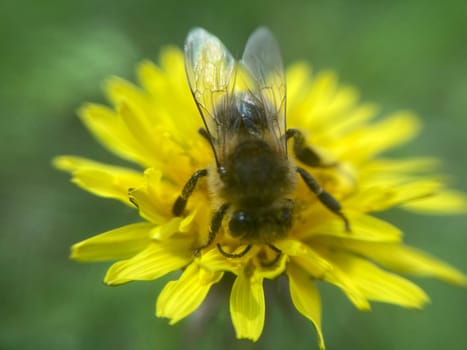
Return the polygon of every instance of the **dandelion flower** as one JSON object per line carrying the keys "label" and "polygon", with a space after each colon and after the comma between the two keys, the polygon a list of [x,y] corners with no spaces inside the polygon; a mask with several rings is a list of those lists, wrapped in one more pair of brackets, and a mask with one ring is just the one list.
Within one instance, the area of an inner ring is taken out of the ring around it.
{"label": "dandelion flower", "polygon": [[328,71],[312,74],[307,63],[297,63],[287,68],[287,125],[303,132],[307,143],[325,159],[339,165],[328,167],[307,168],[321,185],[339,201],[351,226],[351,233],[347,232],[340,218],[325,207],[302,181],[298,181],[294,196],[294,223],[287,235],[273,243],[280,255],[265,244],[253,244],[249,251],[235,258],[227,257],[215,247],[218,243],[228,252],[239,253],[245,246],[230,234],[227,224],[221,225],[213,243],[194,255],[194,250],[206,243],[213,210],[212,198],[205,181],[201,180],[188,201],[183,215],[175,217],[171,210],[185,183],[195,171],[207,168],[213,161],[212,149],[207,141],[197,133],[202,122],[187,83],[182,52],[176,48],[165,48],[161,53],[159,66],[147,60],[137,67],[138,85],[116,78],[110,79],[104,88],[112,107],[95,104],[85,104],[78,113],[85,126],[106,148],[136,166],[128,167],[114,166],[75,156],[59,156],[54,161],[55,167],[70,173],[74,184],[98,196],[116,199],[140,212],[141,220],[100,234],[72,246],[71,258],[80,261],[116,260],[107,271],[104,282],[114,286],[132,281],[153,280],[175,271],[182,271],[178,279],[168,282],[156,300],[156,316],[168,318],[171,325],[193,313],[206,298],[212,286],[222,280],[225,274],[233,274],[235,278],[230,294],[230,313],[237,337],[256,341],[261,335],[265,319],[264,280],[287,276],[291,299],[298,312],[311,321],[316,330],[320,348],[324,349],[320,296],[315,281],[320,280],[337,286],[359,310],[369,310],[372,301],[383,302],[416,309],[422,308],[429,299],[422,289],[398,273],[435,277],[454,284],[467,286],[467,277],[459,271],[421,251],[403,244],[401,231],[395,226],[371,215],[396,206],[415,212],[453,214],[467,211],[463,195],[447,188],[434,172],[436,161],[428,158],[391,159],[381,154],[412,139],[420,129],[420,121],[413,113],[405,111],[393,113],[375,120],[377,109],[376,105],[359,102],[358,92],[352,87],[339,85],[335,73]]}

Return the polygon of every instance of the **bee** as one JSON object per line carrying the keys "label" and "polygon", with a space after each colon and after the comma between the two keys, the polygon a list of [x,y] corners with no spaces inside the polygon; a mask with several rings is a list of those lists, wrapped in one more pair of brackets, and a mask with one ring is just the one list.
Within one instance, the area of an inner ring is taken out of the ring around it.
{"label": "bee", "polygon": [[286,129],[286,80],[279,46],[271,32],[263,27],[253,32],[247,42],[241,59],[236,61],[228,50],[217,37],[201,28],[193,28],[187,36],[184,49],[185,70],[191,91],[204,124],[200,133],[211,146],[215,162],[210,167],[196,171],[187,182],[173,206],[172,211],[175,216],[181,216],[189,198],[201,178],[207,177],[208,187],[214,207],[207,241],[195,250],[195,255],[213,243],[224,219],[228,220],[229,234],[247,246],[241,253],[227,253],[219,243],[216,248],[226,257],[237,258],[246,254],[254,244],[266,244],[280,255],[280,250],[272,244],[277,240],[286,237],[292,226],[294,215],[294,192],[296,188],[298,174],[323,205],[344,220],[346,230],[350,231],[349,223],[336,199],[322,188],[312,175],[303,168],[295,165],[288,155],[287,140],[294,138],[293,151],[297,160],[311,167],[326,166],[317,153],[306,145],[304,136],[298,129]]}

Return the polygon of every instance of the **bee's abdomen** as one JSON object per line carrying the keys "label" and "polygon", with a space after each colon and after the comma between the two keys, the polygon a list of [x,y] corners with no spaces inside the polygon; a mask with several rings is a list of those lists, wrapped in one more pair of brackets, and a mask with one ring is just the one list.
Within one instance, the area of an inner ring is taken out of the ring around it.
{"label": "bee's abdomen", "polygon": [[239,143],[230,156],[226,165],[226,173],[223,180],[224,184],[224,195],[229,199],[250,206],[267,204],[280,196],[290,193],[293,189],[295,184],[291,174],[289,162],[279,155],[263,140],[254,139]]}

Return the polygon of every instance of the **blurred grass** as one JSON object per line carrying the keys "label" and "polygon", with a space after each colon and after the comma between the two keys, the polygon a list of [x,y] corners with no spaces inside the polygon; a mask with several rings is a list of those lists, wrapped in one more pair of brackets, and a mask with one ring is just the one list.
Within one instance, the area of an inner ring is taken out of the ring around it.
{"label": "blurred grass", "polygon": [[[52,169],[49,160],[57,154],[78,154],[105,161],[117,161],[92,140],[75,116],[75,110],[85,101],[104,101],[100,88],[104,79],[114,74],[132,79],[135,63],[144,58],[156,59],[161,46],[171,44],[181,46],[188,30],[196,25],[205,27],[223,39],[235,54],[239,54],[248,35],[258,25],[269,25],[281,44],[286,62],[302,59],[312,62],[314,69],[335,68],[343,82],[358,86],[364,99],[381,103],[385,112],[408,107],[423,116],[425,127],[420,139],[397,152],[402,155],[434,155],[444,160],[444,170],[458,189],[467,191],[467,149],[465,145],[467,126],[467,44],[466,3],[461,1],[388,1],[377,3],[370,1],[239,1],[227,3],[216,1],[82,1],[78,2],[49,0],[39,2],[3,0],[0,4],[0,103],[1,211],[2,233],[0,237],[1,294],[0,349],[219,349],[278,349],[287,346],[298,349],[315,348],[315,336],[311,326],[278,297],[269,299],[265,332],[257,345],[246,341],[235,342],[227,308],[228,298],[220,299],[220,310],[212,322],[195,331],[189,319],[174,327],[153,316],[154,299],[164,282],[135,283],[119,288],[104,287],[99,281],[104,275],[107,264],[80,265],[67,259],[70,244],[99,232],[138,220],[133,211],[113,202],[93,197],[69,184],[67,176]],[[432,297],[433,304],[419,313],[385,305],[376,305],[371,315],[356,311],[334,287],[322,286],[324,305],[324,329],[329,349],[459,349],[467,347],[467,295],[466,290],[423,279],[421,283]],[[467,260],[465,256],[467,217],[425,217],[394,211],[386,215],[406,232],[406,241],[431,252],[467,272]]]}

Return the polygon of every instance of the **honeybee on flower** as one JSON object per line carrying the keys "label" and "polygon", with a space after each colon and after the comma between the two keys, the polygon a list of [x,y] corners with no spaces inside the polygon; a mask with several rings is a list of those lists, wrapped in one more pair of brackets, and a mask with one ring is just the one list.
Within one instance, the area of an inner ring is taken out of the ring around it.
{"label": "honeybee on flower", "polygon": [[[393,272],[436,277],[463,286],[467,285],[467,276],[448,265],[402,243],[402,233],[394,226],[370,214],[396,206],[421,212],[458,213],[466,211],[465,196],[447,188],[439,178],[428,174],[434,167],[431,159],[382,159],[381,153],[412,138],[419,128],[419,121],[411,112],[398,112],[377,121],[370,120],[376,115],[374,105],[359,103],[355,89],[339,86],[333,73],[326,72],[310,77],[309,67],[301,62],[284,71],[277,43],[269,31],[260,29],[251,35],[240,61],[236,62],[218,38],[201,29],[194,29],[188,36],[184,53],[172,47],[162,52],[160,67],[145,61],[137,69],[141,88],[119,79],[109,80],[106,91],[115,108],[94,104],[86,104],[78,113],[86,127],[108,148],[119,156],[138,165],[140,170],[109,165],[74,156],[58,156],[54,162],[57,167],[71,173],[75,184],[99,196],[117,199],[127,205],[138,208],[142,220],[92,237],[74,245],[71,258],[82,261],[117,260],[106,273],[105,284],[116,285],[138,280],[152,280],[182,269],[180,277],[167,283],[157,299],[156,314],[175,323],[194,312],[206,298],[210,288],[228,274],[236,275],[230,294],[230,312],[237,337],[258,340],[266,318],[263,280],[287,276],[291,298],[298,311],[312,322],[317,331],[320,349],[325,347],[321,326],[321,302],[314,280],[321,280],[337,286],[359,310],[368,310],[372,301],[387,302],[410,308],[422,308],[429,298],[417,285]],[[285,116],[291,129],[286,129]]]}

